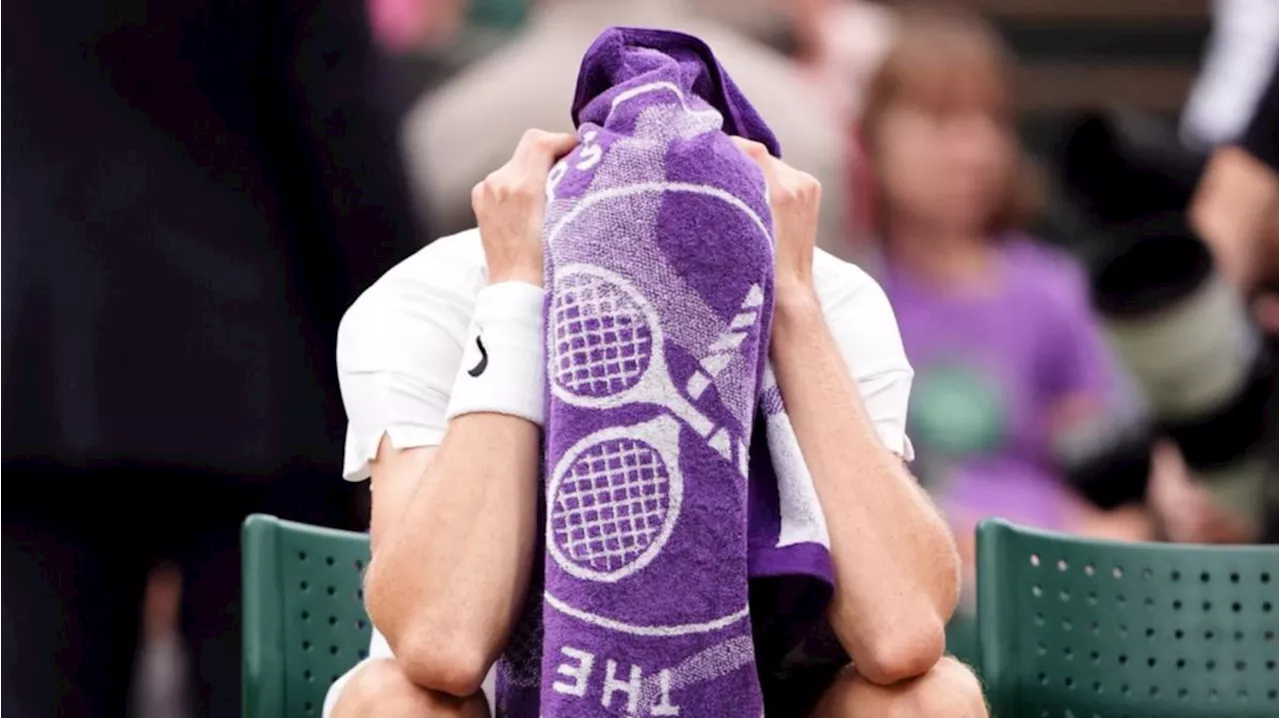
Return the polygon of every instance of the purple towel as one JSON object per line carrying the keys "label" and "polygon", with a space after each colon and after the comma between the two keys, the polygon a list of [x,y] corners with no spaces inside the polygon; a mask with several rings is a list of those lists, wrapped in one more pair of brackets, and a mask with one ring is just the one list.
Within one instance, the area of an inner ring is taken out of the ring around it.
{"label": "purple towel", "polygon": [[760,716],[763,712],[748,612],[748,577],[799,573],[830,586],[831,576],[823,516],[768,364],[774,264],[771,221],[761,173],[731,142],[729,134],[755,139],[778,155],[778,142],[706,47],[696,38],[669,31],[613,28],[600,35],[583,59],[573,111],[581,145],[550,173],[544,244],[548,296],[546,313],[549,406],[545,428],[545,562],[499,669],[497,715],[546,718],[600,716]]}

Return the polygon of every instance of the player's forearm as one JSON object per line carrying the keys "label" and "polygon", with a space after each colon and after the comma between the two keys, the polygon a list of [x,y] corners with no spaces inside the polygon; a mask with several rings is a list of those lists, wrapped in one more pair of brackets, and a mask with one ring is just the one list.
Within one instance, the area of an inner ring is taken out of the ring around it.
{"label": "player's forearm", "polygon": [[464,696],[474,691],[505,642],[526,594],[535,536],[537,479],[540,433],[536,423],[495,413],[473,413],[454,418],[438,452],[398,521],[383,536],[367,577],[366,595],[371,617],[386,637],[410,678],[429,688]]}
{"label": "player's forearm", "polygon": [[941,517],[898,459],[884,447],[862,406],[858,391],[822,315],[818,299],[809,291],[779,291],[773,327],[773,357],[780,387],[804,457],[812,473],[829,529],[837,589],[830,611],[834,629],[863,675],[876,682],[893,682],[927,669],[942,654],[944,625],[956,605],[959,587],[958,561],[951,536]]}

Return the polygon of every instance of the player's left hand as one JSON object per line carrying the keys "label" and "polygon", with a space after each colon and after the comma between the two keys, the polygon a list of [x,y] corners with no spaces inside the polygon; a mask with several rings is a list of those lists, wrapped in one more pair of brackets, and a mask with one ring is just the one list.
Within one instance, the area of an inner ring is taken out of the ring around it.
{"label": "player's left hand", "polygon": [[734,136],[733,141],[762,169],[766,183],[769,202],[773,218],[776,250],[776,291],[780,294],[799,291],[809,293],[813,292],[813,276],[812,269],[821,197],[821,185],[813,176],[791,167],[781,160],[772,156],[762,144]]}

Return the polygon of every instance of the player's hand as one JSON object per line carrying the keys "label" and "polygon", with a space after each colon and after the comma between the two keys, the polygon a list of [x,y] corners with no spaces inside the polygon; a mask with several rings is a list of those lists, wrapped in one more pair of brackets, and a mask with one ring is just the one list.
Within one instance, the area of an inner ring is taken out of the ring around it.
{"label": "player's hand", "polygon": [[773,218],[776,249],[776,290],[780,296],[795,292],[810,294],[814,291],[812,269],[821,197],[821,185],[813,176],[791,167],[768,153],[764,145],[734,136],[733,141],[762,169],[766,183],[769,202]]}
{"label": "player's hand", "polygon": [[573,134],[550,133],[539,130],[528,130],[524,135],[510,160],[473,188],[471,199],[487,261],[490,282],[522,281],[541,286],[543,281],[541,238],[546,202],[545,185],[550,169],[558,159],[573,149],[578,142]]}
{"label": "player's hand", "polygon": [[1255,538],[1246,522],[1218,504],[1212,495],[1201,485],[1196,483],[1176,447],[1166,441],[1157,445],[1152,456],[1152,471],[1148,500],[1161,522],[1169,540],[1186,543],[1207,543],[1238,544],[1249,543]]}

